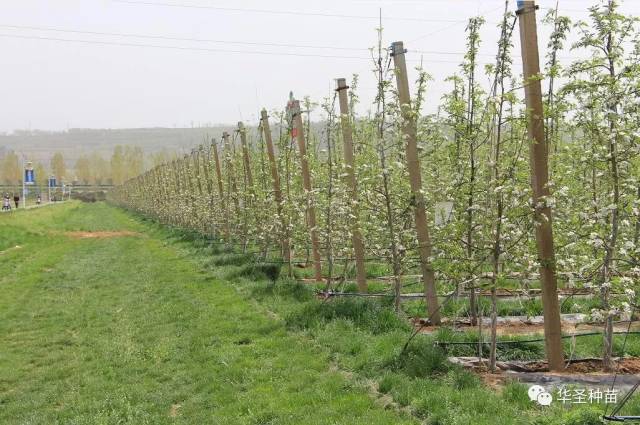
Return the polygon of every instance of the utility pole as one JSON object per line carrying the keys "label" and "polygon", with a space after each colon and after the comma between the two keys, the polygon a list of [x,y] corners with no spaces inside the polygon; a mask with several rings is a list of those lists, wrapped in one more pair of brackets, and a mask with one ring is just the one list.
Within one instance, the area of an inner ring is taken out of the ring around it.
{"label": "utility pole", "polygon": [[270,126],[266,109],[262,109],[261,114],[261,125],[267,147],[267,153],[269,161],[277,213],[282,225],[282,236],[281,240],[283,260],[288,263],[290,268],[291,264],[290,246],[288,236],[288,228],[287,221],[283,213],[283,200],[275,154],[272,138]]}
{"label": "utility pole", "polygon": [[552,227],[552,211],[546,200],[550,197],[548,174],[548,151],[545,140],[543,104],[542,99],[536,19],[537,7],[534,0],[519,0],[517,14],[519,18],[519,23],[523,64],[523,72],[528,125],[528,134],[530,141],[530,158],[531,180],[533,195],[535,231],[540,268],[546,354],[550,371],[560,371],[565,369],[561,333],[561,321],[557,290],[556,268]]}
{"label": "utility pole", "polygon": [[405,51],[402,41],[392,43],[391,49],[394,62],[398,94],[402,115],[402,131],[405,144],[407,165],[413,199],[416,233],[419,246],[420,261],[428,314],[432,324],[438,325],[441,321],[440,317],[434,271],[431,262],[432,249],[427,220],[424,196],[422,192],[422,182],[420,162],[417,145],[417,121],[411,104],[405,56]]}
{"label": "utility pole", "polygon": [[312,187],[307,155],[303,123],[301,113],[300,105],[298,100],[291,100],[288,107],[293,119],[293,129],[298,145],[301,164],[301,170],[303,178],[303,185],[306,193],[307,205],[306,211],[307,213],[307,223],[310,234],[312,246],[312,253],[314,265],[315,279],[318,282],[322,282],[322,278],[321,261],[319,247],[319,241],[316,220],[315,208],[313,200]]}
{"label": "utility pole", "polygon": [[353,217],[351,229],[352,237],[352,243],[354,251],[356,266],[356,277],[358,288],[360,292],[367,292],[367,287],[365,265],[365,256],[364,245],[359,222],[359,210],[357,184],[355,173],[355,155],[354,151],[351,119],[349,109],[346,79],[340,77],[337,81],[337,88],[341,118],[341,126],[343,137],[343,143],[344,159],[346,167],[346,181],[349,188],[349,196],[351,204],[351,213]]}

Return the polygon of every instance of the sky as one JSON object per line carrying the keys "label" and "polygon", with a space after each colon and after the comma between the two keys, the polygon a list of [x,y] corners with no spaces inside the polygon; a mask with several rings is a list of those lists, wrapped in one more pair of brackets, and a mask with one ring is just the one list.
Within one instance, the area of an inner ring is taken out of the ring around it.
{"label": "sky", "polygon": [[[490,63],[495,55],[499,23],[504,7],[504,0],[402,0],[395,1],[351,0],[300,1],[274,0],[269,2],[249,0],[7,0],[0,2],[0,103],[0,133],[16,130],[62,130],[73,128],[183,127],[257,122],[261,108],[283,108],[291,90],[298,99],[310,95],[315,102],[332,95],[335,78],[360,74],[360,94],[364,110],[376,91],[369,48],[376,44],[377,15],[382,12],[385,45],[404,40],[411,81],[417,76],[414,67],[421,62],[432,77],[424,109],[426,113],[435,111],[442,95],[451,87],[443,80],[458,69],[465,49],[465,25],[470,17],[483,15],[487,22],[482,29],[481,60]],[[586,8],[598,0],[559,0],[560,9],[575,20],[587,18]],[[640,0],[625,0],[623,12],[640,15]],[[539,0],[539,19],[557,0]],[[549,30],[540,27],[540,48],[543,56]],[[581,52],[566,52],[563,61],[578,56]],[[520,57],[515,57],[514,70],[521,72]],[[515,9],[515,0],[510,0],[510,8]],[[520,53],[517,42],[514,51]]]}

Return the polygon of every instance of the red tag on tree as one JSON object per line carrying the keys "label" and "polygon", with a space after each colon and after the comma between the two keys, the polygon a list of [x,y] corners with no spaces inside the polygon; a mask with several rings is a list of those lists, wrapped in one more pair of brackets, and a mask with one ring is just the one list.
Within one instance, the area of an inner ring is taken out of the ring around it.
{"label": "red tag on tree", "polygon": [[291,132],[291,136],[294,137],[298,136],[297,135],[297,128],[293,128]]}

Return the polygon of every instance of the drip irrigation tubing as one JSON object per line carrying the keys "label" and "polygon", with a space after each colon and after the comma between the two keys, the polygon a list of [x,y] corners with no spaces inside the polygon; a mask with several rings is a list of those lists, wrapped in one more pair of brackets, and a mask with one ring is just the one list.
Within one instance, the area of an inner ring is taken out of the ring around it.
{"label": "drip irrigation tubing", "polygon": [[[532,343],[543,342],[546,340],[543,338],[538,338],[534,339],[524,340],[502,341],[497,341],[496,344],[499,345],[515,345],[525,343]],[[455,345],[476,345],[480,343],[479,341],[454,341],[450,342],[440,341],[434,341],[434,345],[442,346]],[[564,339],[568,339],[589,336],[603,335],[603,332],[586,332],[588,333],[583,333],[571,335],[564,335],[560,338]],[[640,335],[640,331],[624,332],[626,331],[619,331],[617,332],[613,332],[613,335],[628,335],[626,334],[635,335]],[[491,343],[489,342],[482,342],[483,344],[488,345]]]}
{"label": "drip irrigation tubing", "polygon": [[[322,295],[328,298],[332,297],[341,296],[347,296],[371,298],[380,298],[389,297],[393,298],[396,295],[387,293],[366,293],[344,292],[328,292],[320,291],[316,294]],[[422,294],[405,294],[400,296],[400,298],[410,298],[423,299],[425,296]]]}

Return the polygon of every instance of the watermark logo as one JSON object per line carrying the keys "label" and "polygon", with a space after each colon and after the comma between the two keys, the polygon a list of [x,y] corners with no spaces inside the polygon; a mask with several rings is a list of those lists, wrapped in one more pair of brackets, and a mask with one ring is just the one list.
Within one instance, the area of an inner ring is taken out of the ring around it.
{"label": "watermark logo", "polygon": [[529,388],[528,393],[530,400],[538,403],[543,406],[548,406],[552,404],[553,398],[552,394],[548,392],[541,386],[537,385],[534,385]]}
{"label": "watermark logo", "polygon": [[[564,404],[616,404],[618,400],[618,389],[584,388],[566,388],[562,387],[556,390],[556,394],[555,401]],[[537,403],[542,406],[550,406],[554,400],[553,395],[543,387],[539,385],[534,385],[529,388],[528,393],[530,400]]]}
{"label": "watermark logo", "polygon": [[618,389],[607,389],[603,390],[599,388],[571,388],[573,389],[559,388],[557,394],[557,400],[563,404],[617,404],[618,400]]}

